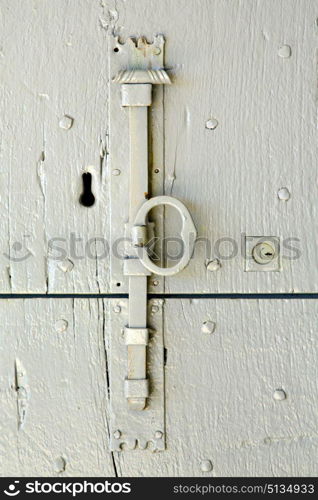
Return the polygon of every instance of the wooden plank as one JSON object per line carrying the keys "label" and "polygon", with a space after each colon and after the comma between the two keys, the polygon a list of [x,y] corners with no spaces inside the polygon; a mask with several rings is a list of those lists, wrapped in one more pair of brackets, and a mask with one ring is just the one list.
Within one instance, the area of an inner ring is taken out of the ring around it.
{"label": "wooden plank", "polygon": [[[117,458],[117,467],[122,475],[216,476],[317,476],[316,459],[318,442],[317,427],[317,320],[318,306],[316,301],[294,300],[193,300],[165,300],[165,344],[167,351],[166,374],[166,413],[167,449],[164,453],[156,454],[140,451],[120,454]],[[212,472],[204,472],[202,461],[210,460],[213,467]],[[284,391],[287,399],[279,400],[282,393],[276,391]]]}
{"label": "wooden plank", "polygon": [[[152,194],[160,194],[165,169],[165,192],[182,200],[192,213],[202,240],[197,246],[194,259],[183,272],[166,280],[166,292],[229,292],[318,292],[318,254],[314,235],[317,231],[316,202],[317,111],[316,96],[317,0],[246,0],[239,2],[201,0],[199,8],[196,0],[164,0],[106,1],[70,0],[67,4],[45,0],[34,6],[29,2],[3,0],[1,7],[2,48],[1,71],[1,153],[0,292],[100,293],[115,290],[120,280],[109,275],[109,248],[114,242],[114,233],[110,236],[109,188],[111,175],[107,163],[108,154],[127,162],[127,154],[120,151],[121,136],[127,128],[119,129],[114,151],[108,151],[108,34],[118,35],[121,42],[133,35],[146,35],[150,41],[156,33],[162,33],[166,39],[165,60],[174,84],[164,90],[164,159],[161,144],[162,99],[156,100],[158,109],[153,113],[151,157]],[[240,244],[244,236],[279,236],[284,257],[280,272],[246,272]],[[84,172],[92,174],[92,189],[97,202],[89,208],[79,204]],[[166,210],[166,236],[178,235],[178,219],[173,210]],[[119,179],[120,213],[126,202],[125,175]],[[149,289],[154,292],[163,291],[163,279],[157,277],[149,279]],[[297,238],[293,245],[300,249],[301,257],[289,261],[296,253],[287,248],[289,238]],[[209,266],[216,271],[208,271],[206,264],[218,258],[222,266]],[[157,234],[161,235],[162,217],[157,213]],[[115,230],[116,237],[124,237],[123,227]],[[205,128],[210,119],[212,129]],[[125,285],[119,291],[127,292]]]}
{"label": "wooden plank", "polygon": [[[316,192],[317,121],[316,89],[317,85],[317,0],[245,0],[240,2],[220,0],[178,1],[137,0],[131,4],[119,4],[118,32],[123,39],[133,34],[151,37],[156,33],[163,33],[166,39],[165,61],[174,83],[164,91],[165,134],[165,170],[166,192],[181,199],[192,213],[201,237],[207,239],[211,249],[201,242],[197,247],[195,257],[186,270],[166,280],[166,292],[313,292],[318,290],[318,251],[314,235],[317,231]],[[240,240],[244,234],[252,236],[278,236],[284,244],[281,272],[245,272]],[[168,213],[166,220],[168,235],[177,235],[177,217]],[[299,238],[293,245],[301,250],[301,258],[288,260],[296,254],[287,248],[289,238]],[[220,258],[221,267],[211,266],[218,271],[207,272],[206,262]],[[280,200],[277,194],[282,187],[291,192],[289,201]],[[233,252],[233,242],[222,242],[222,238],[231,238],[237,247],[234,258],[226,259]],[[215,129],[206,129],[206,122],[211,119],[217,121]]]}
{"label": "wooden plank", "polygon": [[[109,165],[111,174],[109,178],[110,192],[110,210],[111,214],[110,229],[110,239],[112,250],[110,257],[110,291],[115,293],[122,292],[128,292],[128,278],[123,275],[123,256],[130,255],[131,250],[128,245],[123,243],[130,236],[127,225],[129,220],[129,194],[131,189],[130,184],[138,179],[138,172],[134,172],[135,177],[131,179],[130,158],[130,144],[129,111],[127,107],[122,107],[121,90],[121,85],[112,81],[124,68],[132,68],[136,63],[141,68],[148,69],[150,62],[153,69],[160,68],[164,65],[164,40],[159,36],[153,40],[153,49],[150,43],[145,45],[134,40],[129,39],[123,42],[116,35],[109,40],[109,135]],[[148,140],[148,183],[142,194],[148,196],[148,191],[152,197],[162,194],[164,187],[164,166],[163,97],[164,93],[163,85],[152,85],[152,102],[147,113]],[[150,219],[156,228],[156,236],[163,235],[163,206],[151,212]],[[149,292],[160,293],[164,291],[164,279],[157,276],[148,280],[148,286]],[[145,58],[145,51],[151,54],[152,49],[155,53]]]}
{"label": "wooden plank", "polygon": [[0,393],[1,408],[0,417],[1,436],[0,441],[0,474],[10,476],[115,476],[112,457],[108,449],[108,404],[105,350],[104,345],[105,309],[101,300],[31,300],[0,301],[1,334]]}
{"label": "wooden plank", "polygon": [[[317,427],[317,302],[308,300],[166,300],[164,308],[166,360],[165,373],[166,429],[166,452],[154,453],[149,450],[114,452],[115,467],[109,449],[109,415],[105,347],[109,357],[109,308],[118,304],[113,300],[89,299],[35,300],[0,300],[0,315],[2,326],[0,388],[1,404],[0,425],[1,475],[51,475],[188,476],[316,476],[317,471],[315,458],[318,444]],[[212,471],[203,471],[202,461],[211,461]]]}
{"label": "wooden plank", "polygon": [[[108,291],[108,264],[109,254],[105,255],[105,242],[101,239],[108,241],[109,211],[106,176],[107,166],[107,88],[108,82],[107,51],[107,34],[112,25],[111,1],[104,7],[102,3],[77,0],[52,2],[45,0],[35,5],[31,2],[4,0],[1,5],[2,40],[1,79],[2,93],[1,108],[2,124],[1,175],[1,239],[0,284],[1,292],[91,292]],[[80,204],[79,199],[82,192],[82,175],[85,171],[92,174],[92,190],[97,202],[89,208]]]}

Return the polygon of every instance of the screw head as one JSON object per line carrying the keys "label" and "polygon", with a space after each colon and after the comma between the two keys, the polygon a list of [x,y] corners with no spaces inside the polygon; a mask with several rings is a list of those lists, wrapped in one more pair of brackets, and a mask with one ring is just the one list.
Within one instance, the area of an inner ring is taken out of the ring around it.
{"label": "screw head", "polygon": [[121,307],[119,305],[115,305],[113,309],[114,313],[118,313],[117,314],[121,312]]}
{"label": "screw head", "polygon": [[161,439],[163,435],[164,434],[160,431],[156,431],[155,434],[155,438],[157,439]]}
{"label": "screw head", "polygon": [[116,439],[119,439],[121,437],[121,433],[120,430],[116,430],[113,435],[114,435],[115,440]]}
{"label": "screw head", "polygon": [[151,308],[151,312],[153,313],[157,313],[159,311],[159,307],[156,305],[152,305]]}
{"label": "screw head", "polygon": [[114,169],[112,172],[112,175],[115,176],[119,176],[121,173],[122,172],[118,169]]}

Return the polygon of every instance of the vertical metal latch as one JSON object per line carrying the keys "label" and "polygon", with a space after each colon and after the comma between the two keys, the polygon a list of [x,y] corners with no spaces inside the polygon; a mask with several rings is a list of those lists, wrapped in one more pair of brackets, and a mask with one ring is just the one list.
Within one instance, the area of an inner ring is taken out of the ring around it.
{"label": "vertical metal latch", "polygon": [[[129,225],[128,225],[133,247],[143,247],[147,242],[147,233],[145,225],[135,225],[135,221],[139,208],[143,203],[148,192],[148,108],[152,102],[152,84],[171,83],[166,71],[129,70],[120,72],[115,81],[121,84],[121,92],[122,106],[129,108],[130,158]],[[125,342],[127,346],[128,358],[127,377],[125,381],[125,394],[130,408],[136,410],[143,410],[146,405],[146,400],[149,395],[149,384],[146,372],[146,349],[148,342],[147,315],[147,277],[152,273],[142,265],[134,251],[125,262],[124,274],[129,276],[129,308],[128,319],[129,323],[125,330]]]}

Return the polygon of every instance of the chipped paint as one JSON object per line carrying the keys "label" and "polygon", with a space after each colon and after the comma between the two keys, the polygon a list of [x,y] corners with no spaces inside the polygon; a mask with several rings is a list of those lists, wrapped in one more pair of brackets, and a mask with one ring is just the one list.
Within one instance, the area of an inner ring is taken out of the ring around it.
{"label": "chipped paint", "polygon": [[28,384],[28,380],[26,371],[21,361],[17,358],[15,362],[15,385],[17,396],[17,404],[18,426],[18,430],[22,430],[24,428],[27,416],[28,409],[30,396],[30,389]]}

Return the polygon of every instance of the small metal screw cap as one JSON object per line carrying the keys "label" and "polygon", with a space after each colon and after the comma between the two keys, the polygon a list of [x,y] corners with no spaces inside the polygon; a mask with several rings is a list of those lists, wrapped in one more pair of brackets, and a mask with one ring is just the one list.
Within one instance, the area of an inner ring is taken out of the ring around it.
{"label": "small metal screw cap", "polygon": [[253,259],[259,264],[267,264],[272,261],[275,257],[276,255],[276,251],[274,247],[270,242],[264,241],[259,243],[253,248],[252,253]]}

